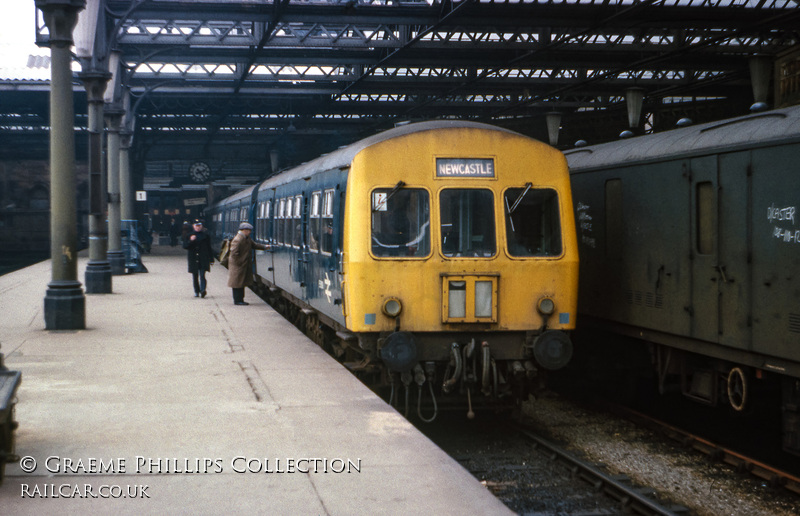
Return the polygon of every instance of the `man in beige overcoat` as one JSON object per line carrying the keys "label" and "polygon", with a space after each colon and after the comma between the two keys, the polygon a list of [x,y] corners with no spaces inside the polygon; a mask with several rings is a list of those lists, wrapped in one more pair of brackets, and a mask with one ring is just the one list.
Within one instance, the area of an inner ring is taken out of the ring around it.
{"label": "man in beige overcoat", "polygon": [[254,227],[246,221],[240,224],[238,233],[233,239],[230,244],[230,250],[228,264],[228,286],[232,288],[233,298],[235,305],[249,305],[244,301],[245,287],[253,284],[252,261],[252,249],[266,250],[270,247],[255,242],[249,237]]}

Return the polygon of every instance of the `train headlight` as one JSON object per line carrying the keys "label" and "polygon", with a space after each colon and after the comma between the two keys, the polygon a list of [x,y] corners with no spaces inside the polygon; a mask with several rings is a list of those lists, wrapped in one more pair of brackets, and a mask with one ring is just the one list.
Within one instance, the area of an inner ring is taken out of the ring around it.
{"label": "train headlight", "polygon": [[547,297],[542,297],[538,302],[537,306],[537,310],[543,315],[548,316],[553,314],[555,310],[555,304],[552,299]]}
{"label": "train headlight", "polygon": [[402,304],[400,300],[396,298],[389,298],[384,301],[382,308],[383,313],[388,316],[394,318],[400,314],[402,310]]}

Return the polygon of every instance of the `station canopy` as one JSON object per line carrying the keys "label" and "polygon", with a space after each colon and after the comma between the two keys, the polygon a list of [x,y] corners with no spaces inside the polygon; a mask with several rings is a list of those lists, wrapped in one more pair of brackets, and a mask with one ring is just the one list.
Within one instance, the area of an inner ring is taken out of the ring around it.
{"label": "station canopy", "polygon": [[[131,95],[125,106],[136,122],[131,125],[136,155],[151,166],[177,158],[214,162],[218,168],[254,170],[259,177],[401,123],[435,119],[464,119],[500,125],[548,142],[547,120],[559,128],[557,146],[567,149],[579,139],[594,143],[615,139],[627,128],[639,133],[670,128],[682,117],[700,122],[744,114],[760,99],[770,106],[795,101],[782,81],[793,74],[798,83],[800,31],[799,0],[307,0],[239,1],[106,0],[104,13],[109,49],[120,55],[120,91]],[[2,104],[3,117],[14,116],[34,129],[47,123],[47,98]],[[642,98],[641,115],[629,122],[626,99]],[[36,35],[38,43],[45,45],[49,36],[39,13]],[[81,86],[76,77],[77,110],[81,110]]]}

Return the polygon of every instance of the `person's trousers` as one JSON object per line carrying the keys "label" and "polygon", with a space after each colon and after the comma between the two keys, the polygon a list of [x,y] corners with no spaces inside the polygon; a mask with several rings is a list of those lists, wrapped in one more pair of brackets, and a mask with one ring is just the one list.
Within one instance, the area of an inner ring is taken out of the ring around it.
{"label": "person's trousers", "polygon": [[193,277],[193,284],[195,293],[200,293],[206,290],[207,282],[206,283],[205,272],[207,271],[201,270],[200,271],[192,273]]}
{"label": "person's trousers", "polygon": [[232,288],[233,299],[234,303],[241,302],[245,301],[244,300],[245,292],[245,288]]}

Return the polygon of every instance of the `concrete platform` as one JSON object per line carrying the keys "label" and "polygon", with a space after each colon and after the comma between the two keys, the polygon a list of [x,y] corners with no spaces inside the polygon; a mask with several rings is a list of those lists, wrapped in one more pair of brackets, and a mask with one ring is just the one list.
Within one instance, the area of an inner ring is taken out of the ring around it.
{"label": "concrete platform", "polygon": [[[8,367],[23,372],[17,407],[17,453],[24,460],[7,466],[5,483],[0,488],[0,515],[85,514],[371,514],[508,514],[512,513],[460,465],[446,455],[402,417],[251,292],[246,293],[251,306],[233,306],[225,269],[216,264],[209,275],[208,298],[194,298],[183,250],[157,247],[144,259],[150,273],[113,277],[113,294],[87,295],[86,331],[44,331],[43,300],[50,274],[49,261],[0,277],[0,345]],[[81,282],[86,260],[79,267]]]}

